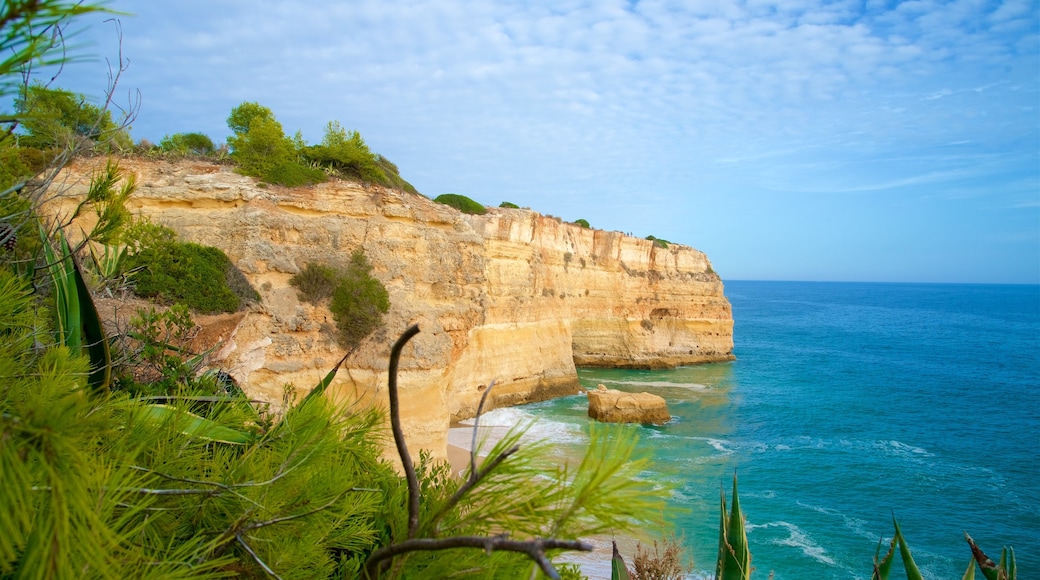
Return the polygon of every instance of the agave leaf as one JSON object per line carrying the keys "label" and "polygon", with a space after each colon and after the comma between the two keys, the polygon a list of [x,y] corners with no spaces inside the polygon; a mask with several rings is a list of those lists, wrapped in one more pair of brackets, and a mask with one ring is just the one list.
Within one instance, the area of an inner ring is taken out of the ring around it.
{"label": "agave leaf", "polygon": [[893,537],[890,544],[888,551],[884,558],[879,563],[878,558],[881,545],[881,540],[879,540],[874,559],[874,572],[872,576],[872,580],[888,580],[894,561],[894,553],[897,542],[896,537]]}
{"label": "agave leaf", "polygon": [[612,540],[612,547],[613,551],[612,562],[611,580],[631,580],[626,565],[618,550],[616,542]]}
{"label": "agave leaf", "polygon": [[716,577],[720,580],[749,580],[751,571],[750,562],[744,518],[739,505],[737,478],[734,473],[733,484],[733,499],[728,521],[725,516],[725,497],[723,491],[722,498],[722,508],[723,512],[720,524],[720,551]]}
{"label": "agave leaf", "polygon": [[965,573],[962,578],[962,580],[975,580],[975,570],[976,562],[973,556],[969,561],[968,567]]}
{"label": "agave leaf", "polygon": [[725,571],[728,551],[728,543],[726,535],[726,526],[727,504],[724,489],[720,485],[720,511],[719,534],[719,539],[715,578],[717,579],[722,578]]}
{"label": "agave leaf", "polygon": [[899,546],[904,568],[906,572],[908,580],[923,580],[923,576],[914,561],[908,545],[902,534],[899,525],[893,515],[893,521],[895,528],[895,533]]}
{"label": "agave leaf", "polygon": [[79,308],[80,329],[72,328],[73,332],[79,332],[85,340],[85,346],[90,362],[90,372],[88,376],[88,382],[95,392],[106,392],[109,388],[111,380],[112,365],[109,344],[98,312],[84,279],[78,262],[72,254],[70,256],[72,263]]}
{"label": "agave leaf", "polygon": [[82,348],[81,321],[81,312],[75,278],[75,266],[72,259],[72,254],[66,238],[59,229],[58,235],[62,253],[56,266],[56,275],[60,279],[61,297],[63,301],[64,325],[64,343],[72,352],[79,353]]}
{"label": "agave leaf", "polygon": [[987,580],[999,580],[999,569],[996,563],[991,559],[979,548],[971,537],[965,532],[965,537],[972,552],[973,558],[978,564],[980,569]]}
{"label": "agave leaf", "polygon": [[325,377],[304,397],[303,401],[306,401],[312,397],[321,396],[334,379],[340,368],[351,354],[355,351],[357,347],[354,347],[349,350],[337,363]]}
{"label": "agave leaf", "polygon": [[145,416],[153,421],[160,422],[170,420],[178,420],[182,422],[178,424],[181,433],[190,436],[212,441],[238,445],[246,445],[253,442],[253,436],[247,433],[230,428],[211,420],[170,405],[160,404],[149,404],[144,407]]}
{"label": "agave leaf", "polygon": [[[1009,559],[1007,560],[1006,567],[1007,576],[1008,580],[1017,580],[1017,569],[1015,557],[1013,548],[1008,547]],[[1002,563],[1004,562],[1004,558],[1002,556]]]}

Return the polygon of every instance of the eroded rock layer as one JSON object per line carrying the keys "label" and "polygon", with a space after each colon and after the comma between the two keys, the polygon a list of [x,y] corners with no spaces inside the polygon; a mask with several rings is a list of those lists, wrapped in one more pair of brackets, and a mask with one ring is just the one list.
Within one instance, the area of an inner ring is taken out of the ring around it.
{"label": "eroded rock layer", "polygon": [[[170,162],[123,159],[120,165],[138,175],[138,189],[131,202],[133,212],[175,229],[183,239],[223,249],[261,294],[262,300],[222,333],[223,344],[211,362],[232,374],[249,394],[280,406],[288,383],[303,391],[315,385],[342,355],[333,335],[332,317],[327,309],[299,301],[288,279],[310,261],[344,265],[353,249],[362,248],[390,293],[391,307],[384,329],[368,339],[329,389],[337,398],[385,406],[387,362],[390,344],[409,324],[418,323],[422,331],[407,347],[401,362],[402,418],[412,449],[425,448],[443,458],[449,422],[473,416],[482,393],[493,380],[492,407],[529,402],[578,391],[575,366],[662,367],[732,359],[732,315],[721,282],[704,253],[675,243],[666,248],[616,232],[587,229],[527,210],[494,208],[482,216],[469,216],[415,194],[339,181],[295,189],[260,184],[227,166],[195,161]],[[72,194],[85,188],[88,173],[104,160],[78,160],[71,169]]]}

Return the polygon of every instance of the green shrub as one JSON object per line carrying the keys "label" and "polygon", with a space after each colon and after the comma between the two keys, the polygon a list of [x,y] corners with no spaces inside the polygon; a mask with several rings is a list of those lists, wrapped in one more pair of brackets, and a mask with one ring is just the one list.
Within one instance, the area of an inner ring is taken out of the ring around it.
{"label": "green shrub", "polygon": [[115,149],[126,150],[132,148],[133,144],[128,132],[113,121],[111,112],[104,108],[87,103],[84,95],[61,89],[50,88],[39,82],[34,82],[15,99],[15,110],[22,120],[20,128],[25,134],[19,139],[22,145],[39,148],[54,148],[63,149],[74,147],[84,140],[88,140],[96,147],[104,151]]}
{"label": "green shrub", "polygon": [[345,271],[341,274],[333,291],[329,308],[335,319],[340,344],[347,349],[358,347],[362,340],[382,325],[383,315],[388,312],[390,304],[387,290],[379,280],[371,276],[372,268],[361,250],[357,250],[351,254],[351,260]]}
{"label": "green shrub", "polygon": [[142,297],[153,298],[163,303],[182,303],[199,313],[236,312],[243,300],[257,300],[259,296],[242,274],[222,251],[216,248],[177,241],[174,231],[165,227],[145,222],[132,225],[123,235],[129,251],[124,270],[141,269],[134,274],[135,292]]}
{"label": "green shrub", "polygon": [[389,297],[386,289],[379,280],[371,276],[371,266],[360,249],[353,252],[347,269],[338,269],[324,264],[308,263],[302,271],[290,278],[290,284],[298,289],[300,299],[316,305],[331,297],[329,307],[336,323],[339,344],[348,349],[355,348],[366,337],[382,325],[382,317],[389,309]]}
{"label": "green shrub", "polygon": [[588,229],[591,227],[588,221],[584,219],[579,219],[574,221],[575,224],[580,226],[583,228]]}
{"label": "green shrub", "polygon": [[180,133],[164,136],[160,141],[159,146],[164,152],[185,155],[203,156],[212,155],[215,151],[215,146],[213,142],[207,135],[195,132],[189,133]]}
{"label": "green shrub", "polygon": [[487,213],[487,209],[482,205],[475,201],[463,195],[453,194],[448,193],[438,196],[433,201],[450,206],[464,213],[474,215],[482,215]]}
{"label": "green shrub", "polygon": [[513,203],[507,201],[503,201],[499,206],[501,208],[519,209],[519,206]]}
{"label": "green shrub", "polygon": [[227,139],[231,150],[231,158],[238,163],[243,174],[259,178],[267,182],[292,187],[320,182],[326,180],[326,175],[320,170],[303,165],[300,160],[296,142],[285,135],[284,129],[270,110],[256,103],[245,102],[233,109],[227,121],[229,127],[235,134]]}
{"label": "green shrub", "polygon": [[399,173],[398,167],[386,158],[378,154],[375,155],[377,164],[382,168],[389,181],[388,185],[402,190],[406,192],[421,195],[412,185],[401,177]]}
{"label": "green shrub", "polygon": [[307,263],[304,269],[290,278],[289,283],[298,289],[300,299],[316,304],[331,297],[337,284],[340,273],[335,269],[326,265],[315,263]]}
{"label": "green shrub", "polygon": [[302,152],[306,159],[321,166],[328,167],[352,178],[367,182],[389,185],[390,181],[376,157],[356,130],[348,133],[338,122],[332,121],[327,124],[322,144],[304,148]]}
{"label": "green shrub", "polygon": [[319,183],[327,179],[326,174],[320,169],[303,165],[293,160],[286,160],[280,162],[272,167],[261,176],[267,182],[289,187],[294,187]]}
{"label": "green shrub", "polygon": [[656,237],[652,235],[648,235],[645,239],[649,240],[654,242],[654,246],[662,248],[668,248],[670,243],[669,241],[660,238],[656,238]]}

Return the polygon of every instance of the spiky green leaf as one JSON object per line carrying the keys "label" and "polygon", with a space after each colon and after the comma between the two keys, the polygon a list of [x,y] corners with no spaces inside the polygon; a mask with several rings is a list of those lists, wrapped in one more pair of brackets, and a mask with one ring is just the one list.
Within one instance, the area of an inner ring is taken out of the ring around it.
{"label": "spiky green leaf", "polygon": [[1000,571],[996,563],[985,554],[977,545],[971,537],[965,532],[965,537],[972,552],[974,558],[983,574],[987,580],[1000,580],[999,575]]}
{"label": "spiky green leaf", "polygon": [[631,580],[626,565],[618,550],[616,542],[612,541],[613,556],[612,557],[612,565],[611,580]]}
{"label": "spiky green leaf", "polygon": [[155,422],[176,421],[178,430],[186,435],[212,441],[238,445],[246,445],[252,443],[254,438],[251,434],[233,429],[206,418],[170,405],[158,404],[151,404],[144,407],[144,412],[147,418]]}
{"label": "spiky green leaf", "polygon": [[95,392],[107,392],[111,381],[112,366],[111,355],[108,340],[101,320],[92,297],[87,287],[78,262],[75,257],[70,255],[73,268],[74,280],[77,296],[80,326],[79,331],[90,362],[90,372],[88,376],[88,382]]}
{"label": "spiky green leaf", "polygon": [[878,558],[882,541],[879,539],[874,558],[874,571],[872,576],[872,580],[888,580],[892,566],[894,562],[894,556],[897,540],[893,536],[888,551],[884,558],[879,561]]}
{"label": "spiky green leaf", "polygon": [[962,580],[975,580],[975,569],[976,563],[973,556],[969,561],[967,569],[962,578]]}
{"label": "spiky green leaf", "polygon": [[901,557],[903,561],[903,565],[907,575],[908,580],[923,580],[923,576],[914,561],[907,543],[901,532],[899,525],[893,516],[893,521],[895,528],[895,535],[899,545]]}
{"label": "spiky green leaf", "polygon": [[719,558],[716,577],[720,580],[749,580],[751,571],[750,560],[744,518],[739,505],[737,478],[734,473],[733,484],[733,499],[728,521],[725,515],[725,495],[722,493],[722,512],[719,553]]}

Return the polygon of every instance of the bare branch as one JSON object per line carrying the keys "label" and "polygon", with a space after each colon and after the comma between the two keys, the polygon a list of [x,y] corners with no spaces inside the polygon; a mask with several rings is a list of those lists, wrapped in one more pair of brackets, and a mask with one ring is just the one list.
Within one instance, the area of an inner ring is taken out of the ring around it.
{"label": "bare branch", "polygon": [[462,548],[480,548],[489,554],[495,550],[523,553],[535,561],[546,575],[556,580],[560,577],[546,554],[547,550],[557,549],[587,551],[592,551],[593,547],[586,542],[553,539],[511,540],[505,535],[487,537],[475,536],[461,536],[438,539],[427,538],[419,539],[409,539],[399,543],[389,545],[374,552],[366,562],[365,573],[369,580],[376,578],[378,565],[382,560],[413,551],[432,551]]}
{"label": "bare branch", "polygon": [[388,373],[388,387],[390,403],[390,411],[391,425],[397,449],[407,481],[409,492],[409,514],[408,539],[414,538],[418,530],[419,510],[419,485],[413,462],[407,448],[400,420],[399,400],[397,386],[397,373],[402,349],[409,340],[420,332],[418,325],[412,325],[402,334],[394,344],[391,350]]}
{"label": "bare branch", "polygon": [[474,480],[476,472],[477,441],[480,418],[482,414],[484,405],[488,396],[494,387],[496,381],[493,380],[485,390],[480,399],[473,426],[470,453],[470,469],[469,480]]}
{"label": "bare branch", "polygon": [[259,557],[245,541],[240,533],[236,533],[235,537],[238,542],[243,548],[266,573],[272,577],[281,580],[281,578]]}
{"label": "bare branch", "polygon": [[345,490],[337,495],[331,500],[325,504],[317,508],[302,513],[276,518],[262,522],[255,522],[244,527],[243,530],[251,530],[298,519],[314,514],[329,508],[336,504],[343,496],[350,492],[366,491],[367,492],[381,492],[382,490],[367,488],[355,488]]}

